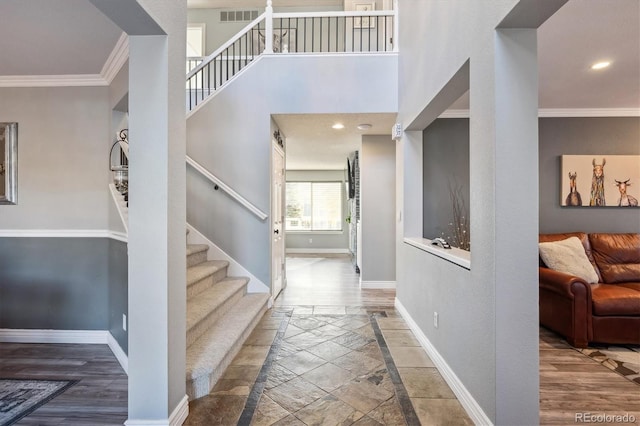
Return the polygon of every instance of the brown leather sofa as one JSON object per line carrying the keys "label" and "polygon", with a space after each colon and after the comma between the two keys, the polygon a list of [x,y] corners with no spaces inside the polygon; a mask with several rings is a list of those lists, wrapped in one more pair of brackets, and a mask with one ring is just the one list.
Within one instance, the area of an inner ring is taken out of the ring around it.
{"label": "brown leather sofa", "polygon": [[615,234],[597,233],[589,234],[578,232],[559,234],[540,234],[539,242],[559,241],[574,236],[580,239],[585,249],[586,255],[598,274],[599,284],[589,284],[577,277],[549,269],[540,259],[539,278],[539,294],[540,324],[564,336],[570,344],[576,347],[586,347],[589,342],[616,344],[640,344],[640,234]]}

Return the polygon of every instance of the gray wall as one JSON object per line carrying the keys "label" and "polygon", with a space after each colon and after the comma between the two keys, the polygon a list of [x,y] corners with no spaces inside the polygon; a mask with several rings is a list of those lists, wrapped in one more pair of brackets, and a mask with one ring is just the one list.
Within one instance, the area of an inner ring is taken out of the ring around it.
{"label": "gray wall", "polygon": [[0,88],[0,117],[5,121],[19,122],[18,161],[18,204],[14,206],[0,206],[0,229],[107,229],[108,223],[107,202],[110,202],[107,184],[110,178],[107,162],[107,143],[105,139],[110,132],[109,123],[110,112],[107,87],[70,87],[66,88]]}
{"label": "gray wall", "polygon": [[109,325],[109,286],[107,260],[109,240],[100,238],[0,238],[0,328],[83,330],[107,330]]}
{"label": "gray wall", "polygon": [[423,237],[430,239],[437,237],[448,236],[452,234],[449,224],[453,222],[452,207],[449,188],[456,188],[459,184],[466,208],[466,218],[469,219],[469,193],[470,189],[469,174],[469,119],[436,119],[423,133]]}
{"label": "gray wall", "polygon": [[[342,195],[342,231],[318,232],[294,232],[288,231],[286,234],[286,248],[299,249],[334,249],[343,251],[349,249],[349,233],[348,224],[345,220],[348,214],[347,195],[345,189],[345,170],[287,170],[286,175],[287,182],[315,182],[328,181],[332,182],[339,181],[343,184],[341,185]],[[312,240],[311,244],[309,241],[310,237]]]}
{"label": "gray wall", "polygon": [[[314,113],[361,113],[390,112],[397,109],[396,58],[390,55],[364,55],[360,57],[332,56],[334,57],[293,56],[265,56],[258,59],[222,90],[187,118],[187,153],[193,158],[263,211],[269,213],[271,172],[269,159],[271,150],[270,120],[271,114]],[[263,222],[223,192],[213,190],[213,185],[189,167],[187,173],[187,221],[266,284],[271,282],[270,237],[270,217]]]}
{"label": "gray wall", "polygon": [[128,262],[127,243],[111,239],[108,240],[107,264],[108,274],[108,312],[109,316],[108,323],[108,329],[125,353],[128,353],[128,323],[127,326],[127,331],[123,330],[123,314],[127,314],[127,324],[128,322]]}
{"label": "gray wall", "polygon": [[[537,174],[537,91],[535,30],[496,31],[497,26],[519,1],[481,2],[474,0],[416,2],[399,0],[399,100],[397,121],[409,129],[397,144],[398,195],[396,202],[402,219],[397,228],[397,298],[486,415],[480,423],[511,424],[535,424],[539,423],[537,275],[538,180],[513,180],[518,173]],[[403,243],[403,237],[422,237],[423,207],[422,132],[431,121],[420,122],[425,113],[434,119],[448,104],[441,103],[459,92],[442,94],[441,90],[469,62],[470,107],[470,204],[473,252],[482,254],[471,258],[471,271]],[[511,195],[518,185],[534,195],[514,205]],[[433,311],[439,312],[440,328],[433,327]],[[469,362],[468,353],[473,353],[473,363]]]}
{"label": "gray wall", "polygon": [[395,214],[395,186],[396,182],[395,169],[395,143],[390,136],[363,136],[360,154],[361,228],[362,236],[362,246],[357,248],[362,252],[361,281],[374,281],[396,282]]}
{"label": "gray wall", "polygon": [[[592,232],[640,232],[639,209],[607,207],[599,208],[559,207],[561,193],[566,196],[567,188],[561,188],[560,181],[561,166],[560,155],[640,155],[640,117],[609,117],[591,118],[540,118],[539,123],[540,143],[539,147],[540,183],[540,233],[547,233],[577,231]],[[628,192],[639,198],[640,182],[633,182]],[[614,186],[605,190],[617,190]],[[584,202],[586,194],[581,194]]]}

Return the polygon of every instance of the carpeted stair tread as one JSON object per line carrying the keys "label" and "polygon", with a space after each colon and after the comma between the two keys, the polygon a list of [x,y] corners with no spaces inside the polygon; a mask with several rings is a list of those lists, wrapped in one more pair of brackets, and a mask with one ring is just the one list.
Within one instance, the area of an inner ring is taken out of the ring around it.
{"label": "carpeted stair tread", "polygon": [[246,291],[246,286],[248,279],[243,277],[235,278],[228,277],[215,284],[215,285],[199,294],[197,298],[190,300],[187,306],[187,332],[205,318],[209,315],[222,307],[227,301],[235,296],[239,291],[243,296]]}
{"label": "carpeted stair tread", "polygon": [[210,390],[234,357],[259,320],[262,313],[266,311],[269,294],[265,293],[252,293],[244,296],[222,317],[188,348],[186,362],[187,393],[191,399],[202,397],[208,394]]}
{"label": "carpeted stair tread", "polygon": [[210,260],[191,267],[187,268],[187,286],[193,285],[195,283],[205,278],[210,275],[212,275],[224,268],[228,267],[229,263],[228,261],[218,260]]}
{"label": "carpeted stair tread", "polygon": [[188,244],[187,247],[187,256],[193,254],[201,252],[208,250],[208,245],[204,244]]}

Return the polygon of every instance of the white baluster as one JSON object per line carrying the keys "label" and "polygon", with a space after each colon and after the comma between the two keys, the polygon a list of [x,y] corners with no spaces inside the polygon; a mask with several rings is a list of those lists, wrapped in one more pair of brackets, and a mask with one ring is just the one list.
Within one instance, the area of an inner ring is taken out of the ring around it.
{"label": "white baluster", "polygon": [[393,3],[394,16],[393,21],[393,50],[394,52],[398,52],[399,30],[398,7],[398,0],[394,0]]}
{"label": "white baluster", "polygon": [[273,53],[273,13],[272,0],[268,0],[267,2],[265,18],[266,29],[265,34],[265,48],[264,53]]}

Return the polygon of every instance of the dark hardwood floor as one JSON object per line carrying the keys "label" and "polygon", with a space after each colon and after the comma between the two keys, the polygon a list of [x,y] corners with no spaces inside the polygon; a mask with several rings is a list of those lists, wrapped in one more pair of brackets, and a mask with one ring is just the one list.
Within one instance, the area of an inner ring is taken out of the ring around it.
{"label": "dark hardwood floor", "polygon": [[19,425],[122,425],[127,418],[127,376],[110,350],[107,345],[53,344],[34,344],[0,343],[0,377],[16,379],[53,379],[80,380],[76,384],[15,424]]}

